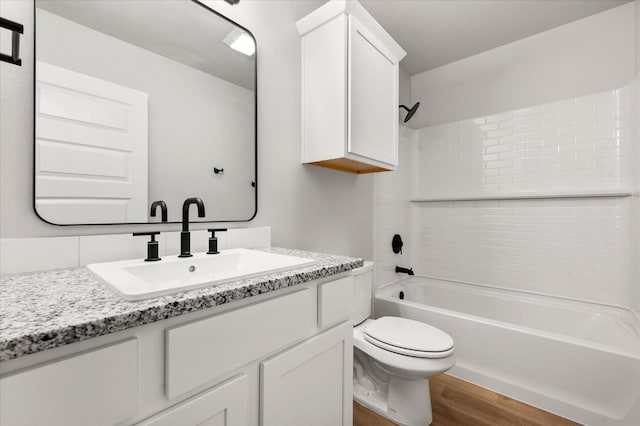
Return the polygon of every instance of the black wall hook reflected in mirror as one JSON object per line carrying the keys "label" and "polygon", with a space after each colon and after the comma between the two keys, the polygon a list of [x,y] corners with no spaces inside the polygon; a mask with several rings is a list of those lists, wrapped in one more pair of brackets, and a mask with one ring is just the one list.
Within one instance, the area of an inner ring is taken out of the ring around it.
{"label": "black wall hook reflected in mirror", "polygon": [[11,55],[0,53],[0,60],[6,62],[20,66],[22,65],[22,61],[19,57],[20,35],[24,33],[24,29],[23,25],[7,19],[0,17],[0,27],[10,30],[12,33],[12,50]]}

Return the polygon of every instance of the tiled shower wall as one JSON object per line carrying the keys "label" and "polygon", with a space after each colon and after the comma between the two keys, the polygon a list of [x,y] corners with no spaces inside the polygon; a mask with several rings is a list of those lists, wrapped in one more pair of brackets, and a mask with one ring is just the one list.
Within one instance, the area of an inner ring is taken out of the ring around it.
{"label": "tiled shower wall", "polygon": [[[634,218],[633,197],[571,198],[411,202],[411,227],[414,235],[413,266],[419,274],[632,307],[634,303]],[[432,198],[442,197],[465,198],[527,194],[579,194],[608,191],[617,192],[634,191],[635,149],[632,86],[474,119],[455,122],[421,129],[411,165],[411,197]]]}
{"label": "tiled shower wall", "polygon": [[611,189],[630,186],[631,134],[631,87],[618,89],[474,119],[455,122],[421,129],[417,155],[416,176],[414,191],[418,196],[499,194],[525,191],[551,191]]}
{"label": "tiled shower wall", "polygon": [[550,200],[522,200],[422,203],[416,207],[416,222],[418,244],[415,265],[418,272],[426,275],[567,297],[629,306],[631,298],[631,215],[629,200],[604,199],[554,199]]}
{"label": "tiled shower wall", "polygon": [[[375,254],[375,280],[377,285],[385,284],[396,280],[395,266],[411,267],[412,263],[413,245],[417,243],[417,239],[412,231],[410,195],[410,180],[411,172],[409,167],[411,156],[416,150],[418,132],[400,124],[399,141],[399,170],[392,172],[375,174],[375,191],[376,199],[374,217],[375,225],[374,232]],[[402,253],[394,254],[391,245],[394,234],[401,235],[404,245]]]}

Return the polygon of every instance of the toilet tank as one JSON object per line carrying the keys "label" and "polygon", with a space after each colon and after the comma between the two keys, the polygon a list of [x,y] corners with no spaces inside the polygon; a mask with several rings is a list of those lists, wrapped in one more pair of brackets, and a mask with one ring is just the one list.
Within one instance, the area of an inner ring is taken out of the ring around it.
{"label": "toilet tank", "polygon": [[374,264],[373,262],[365,261],[364,266],[351,271],[353,278],[353,302],[351,314],[351,318],[354,325],[358,324],[369,318],[372,312],[373,277]]}

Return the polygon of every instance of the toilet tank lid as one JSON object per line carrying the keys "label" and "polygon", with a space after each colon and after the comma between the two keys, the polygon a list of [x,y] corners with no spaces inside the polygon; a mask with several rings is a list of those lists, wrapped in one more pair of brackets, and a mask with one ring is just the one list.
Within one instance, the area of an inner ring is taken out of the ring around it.
{"label": "toilet tank lid", "polygon": [[374,321],[363,330],[364,334],[379,341],[398,348],[414,351],[427,352],[441,352],[448,351],[454,347],[454,340],[446,333],[439,329],[421,322],[404,318],[394,317],[382,317]]}

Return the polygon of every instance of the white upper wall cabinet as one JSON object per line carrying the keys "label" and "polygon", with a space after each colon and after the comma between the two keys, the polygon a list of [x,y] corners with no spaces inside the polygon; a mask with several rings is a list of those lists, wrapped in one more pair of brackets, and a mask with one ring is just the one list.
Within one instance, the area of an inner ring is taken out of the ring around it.
{"label": "white upper wall cabinet", "polygon": [[302,162],[354,173],[368,173],[395,170],[398,163],[398,110],[399,62],[406,53],[356,0],[332,0],[297,22],[302,42]]}

